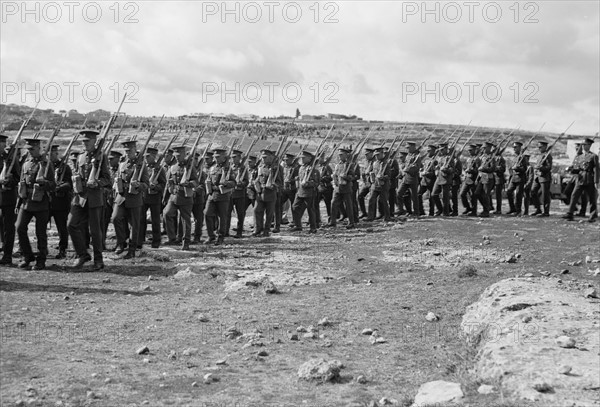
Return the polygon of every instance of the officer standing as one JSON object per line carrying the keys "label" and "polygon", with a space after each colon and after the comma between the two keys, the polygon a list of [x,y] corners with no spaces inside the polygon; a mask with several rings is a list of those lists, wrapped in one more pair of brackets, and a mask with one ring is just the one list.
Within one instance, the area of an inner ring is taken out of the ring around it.
{"label": "officer standing", "polygon": [[[523,202],[524,187],[526,179],[527,166],[522,153],[522,143],[518,141],[513,143],[513,150],[516,157],[515,161],[511,168],[512,173],[509,180],[507,191],[507,197],[509,205],[509,213],[507,214],[517,216],[521,215],[522,204]],[[515,193],[516,195],[516,202],[515,199]]]}
{"label": "officer standing", "polygon": [[[415,142],[408,142],[407,144],[408,152],[405,159],[405,163],[401,170],[403,175],[397,195],[397,200],[399,208],[399,214],[402,215],[407,212],[412,215],[413,213],[418,216],[419,212],[419,205],[418,192],[419,180],[418,176],[422,165],[422,160]],[[407,192],[410,194],[410,198],[412,201],[412,210],[405,211],[404,204],[404,197]]]}
{"label": "officer standing", "polygon": [[50,214],[49,218],[53,218],[56,225],[59,236],[58,254],[54,257],[57,259],[62,259],[66,258],[66,250],[68,246],[68,236],[67,221],[70,210],[73,191],[72,184],[72,173],[71,168],[67,165],[66,160],[62,162],[58,158],[59,145],[52,145],[50,153],[50,159],[55,169],[56,188],[51,194]]}
{"label": "officer standing", "polygon": [[333,185],[334,189],[332,203],[331,218],[329,223],[324,227],[336,227],[337,218],[343,204],[348,222],[347,229],[355,228],[355,223],[354,208],[352,196],[352,182],[360,177],[360,171],[357,166],[353,166],[349,159],[352,150],[345,148],[339,148],[338,153],[339,162],[336,165],[333,172]]}
{"label": "officer standing", "polygon": [[243,151],[238,150],[233,150],[231,160],[231,171],[235,178],[236,184],[234,190],[232,191],[229,209],[227,230],[229,230],[231,222],[231,218],[234,207],[237,215],[237,225],[235,238],[239,238],[243,237],[243,233],[244,223],[246,215],[247,203],[246,191],[249,184],[249,178],[247,168],[242,162]]}
{"label": "officer standing", "polygon": [[597,203],[598,185],[600,182],[600,165],[598,156],[590,151],[593,140],[587,137],[582,144],[583,149],[583,153],[577,162],[573,164],[573,168],[577,173],[577,179],[575,187],[571,196],[569,210],[563,217],[568,220],[573,220],[573,215],[580,197],[584,193],[587,195],[590,206],[590,215],[589,222],[594,222],[598,219]]}
{"label": "officer standing", "polygon": [[532,187],[531,194],[533,203],[537,210],[531,215],[533,216],[549,217],[549,215],[551,200],[550,185],[552,180],[552,155],[547,150],[548,143],[544,141],[540,141],[538,144],[538,149],[540,156],[537,162],[534,166],[535,174],[534,182]]}
{"label": "officer standing", "polygon": [[466,160],[465,165],[464,178],[460,193],[462,204],[465,209],[462,215],[467,215],[473,212],[476,216],[477,208],[476,184],[480,165],[481,165],[481,161],[477,153],[478,147],[474,144],[468,146],[469,155]]}
{"label": "officer standing", "polygon": [[256,178],[253,183],[256,194],[256,201],[254,210],[255,222],[255,226],[253,236],[259,236],[268,237],[270,234],[270,230],[275,211],[275,206],[277,202],[277,189],[283,182],[283,172],[272,150],[266,148],[261,151],[261,162],[258,168]]}
{"label": "officer standing", "polygon": [[[377,205],[381,208],[382,214],[385,221],[391,221],[389,206],[388,196],[390,181],[390,168],[384,155],[384,147],[379,147],[375,149],[375,159],[372,164],[370,175],[371,186],[368,210],[368,221],[372,221],[375,220]],[[332,215],[332,221],[334,218]]]}
{"label": "officer standing", "polygon": [[143,245],[146,236],[147,224],[146,218],[148,210],[150,210],[152,233],[151,248],[159,248],[161,243],[161,209],[162,197],[166,184],[166,173],[163,167],[157,163],[157,158],[159,147],[158,142],[147,147],[145,158],[146,164],[149,174],[148,188],[143,194],[143,206],[140,218],[140,226],[138,242],[139,246]]}

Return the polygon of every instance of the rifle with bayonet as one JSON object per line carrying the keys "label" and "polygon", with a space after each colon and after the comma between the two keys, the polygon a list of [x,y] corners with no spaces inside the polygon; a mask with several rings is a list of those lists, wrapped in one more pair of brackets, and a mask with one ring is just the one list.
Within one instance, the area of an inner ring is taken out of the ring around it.
{"label": "rifle with bayonet", "polygon": [[542,160],[539,161],[540,164],[544,163],[547,159],[552,149],[562,137],[566,135],[566,133],[575,122],[574,120],[567,128],[566,130],[559,135],[557,139],[555,139],[551,145],[546,150]]}
{"label": "rifle with bayonet", "polygon": [[54,139],[57,137],[64,122],[66,117],[64,114],[61,121],[54,130],[45,147],[41,155],[42,159],[46,161],[43,178],[47,180],[48,172],[50,167],[49,156]]}
{"label": "rifle with bayonet", "polygon": [[[182,177],[180,181],[180,185],[184,187],[185,195],[188,198],[193,197],[193,188],[189,184],[192,173],[195,169],[196,165],[195,158],[195,152],[200,140],[203,136],[210,123],[210,118],[205,125],[203,131],[199,133],[194,143],[188,156],[186,165]],[[221,126],[220,124],[213,138],[217,135]]]}
{"label": "rifle with bayonet", "polygon": [[38,102],[27,119],[23,122],[17,134],[12,142],[9,147],[6,155],[7,159],[0,175],[0,180],[6,181],[7,177],[11,174],[16,161],[18,160],[17,153],[18,155],[19,150],[17,146],[25,129],[28,125],[34,114],[37,109],[39,102]]}
{"label": "rifle with bayonet", "polygon": [[133,183],[138,184],[142,175],[146,165],[145,156],[148,147],[151,140],[156,134],[159,131],[164,115],[163,115],[156,126],[154,126],[146,140],[144,146],[138,154],[135,160],[135,168],[131,180],[129,187],[129,194],[136,194],[136,188]]}

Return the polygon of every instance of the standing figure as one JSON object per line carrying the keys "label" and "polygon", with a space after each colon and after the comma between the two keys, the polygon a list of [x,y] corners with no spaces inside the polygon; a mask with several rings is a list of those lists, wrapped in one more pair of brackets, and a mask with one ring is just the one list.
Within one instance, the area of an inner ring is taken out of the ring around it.
{"label": "standing figure", "polygon": [[317,232],[317,218],[314,201],[317,195],[317,188],[319,184],[320,175],[317,168],[313,168],[314,154],[305,150],[302,153],[302,164],[299,169],[297,178],[298,186],[294,202],[292,206],[293,222],[295,226],[292,231],[302,231],[302,218],[305,208],[308,212],[308,215],[310,228],[309,233],[313,234]]}
{"label": "standing figure", "polygon": [[391,221],[388,198],[390,175],[390,166],[388,166],[384,154],[384,147],[379,147],[375,149],[375,159],[372,164],[370,175],[371,188],[370,193],[368,215],[368,221],[374,221],[378,204],[381,209],[383,217],[385,221]]}
{"label": "standing figure", "polygon": [[143,205],[140,220],[140,224],[138,242],[138,246],[142,246],[145,240],[147,227],[147,213],[149,209],[150,211],[152,234],[151,248],[159,248],[161,243],[161,210],[162,198],[166,184],[166,173],[163,167],[157,163],[157,158],[159,147],[158,142],[147,147],[145,158],[146,166],[149,172],[148,187],[143,194]]}
{"label": "standing figure", "polygon": [[[0,233],[2,238],[3,248],[3,254],[0,260],[0,265],[12,265],[12,258],[16,231],[15,226],[16,217],[15,210],[17,202],[17,187],[20,177],[21,167],[17,155],[10,171],[5,175],[4,179],[0,179]],[[0,173],[3,173],[9,169],[11,165],[9,153],[6,149],[7,136],[0,134]]]}
{"label": "standing figure", "polygon": [[425,215],[423,199],[429,199],[429,207],[428,216],[434,216],[434,201],[431,195],[432,193],[436,178],[435,169],[437,165],[436,154],[437,150],[437,146],[431,144],[426,148],[428,148],[426,156],[423,158],[422,169],[420,172],[420,183],[418,192],[419,200],[419,206],[418,215]]}
{"label": "standing figure", "polygon": [[[208,238],[204,243],[207,244],[221,245],[228,231],[228,226],[229,208],[232,192],[236,185],[235,179],[235,175],[229,163],[229,159],[226,149],[218,147],[213,149],[215,165],[211,167],[207,175],[206,182],[207,200],[204,214]],[[215,233],[217,226],[218,221],[218,233],[216,237]]]}
{"label": "standing figure", "polygon": [[261,163],[258,168],[256,178],[254,181],[254,188],[256,192],[256,202],[254,211],[255,219],[255,226],[253,236],[259,236],[268,237],[270,234],[270,229],[274,214],[277,201],[277,189],[283,182],[283,172],[272,150],[266,148],[261,151]]}
{"label": "standing figure", "polygon": [[247,203],[246,191],[249,184],[249,179],[247,167],[242,162],[243,151],[238,150],[233,150],[231,160],[231,171],[233,174],[236,182],[235,187],[231,194],[231,201],[229,207],[228,222],[227,230],[230,230],[231,218],[233,209],[236,208],[237,224],[235,238],[242,238],[243,236],[244,223],[246,215]]}
{"label": "standing figure", "polygon": [[534,181],[531,192],[532,201],[537,210],[531,215],[533,216],[549,217],[551,198],[550,186],[552,179],[552,155],[547,150],[548,143],[544,141],[540,141],[538,144],[538,149],[540,156],[536,164],[534,165],[535,175]]}
{"label": "standing figure", "polygon": [[355,227],[354,205],[352,197],[352,183],[360,177],[360,171],[357,165],[353,165],[349,158],[352,150],[345,148],[339,148],[338,153],[339,162],[336,165],[332,175],[334,187],[330,222],[325,227],[336,227],[336,223],[341,206],[343,205],[348,222],[346,228],[350,229]]}
{"label": "standing figure", "polygon": [[50,160],[54,166],[55,172],[56,188],[51,194],[50,214],[49,219],[53,218],[56,225],[59,236],[58,254],[54,257],[57,259],[62,259],[66,258],[66,252],[68,245],[68,240],[69,236],[67,226],[68,217],[70,210],[73,191],[72,180],[72,170],[66,162],[58,159],[58,155],[59,145],[52,145],[50,153]]}
{"label": "standing figure", "polygon": [[577,179],[575,187],[571,196],[569,210],[563,217],[569,220],[573,220],[573,215],[580,197],[584,194],[587,195],[590,206],[590,215],[589,222],[595,222],[598,217],[597,205],[598,191],[597,185],[600,183],[600,165],[598,155],[590,151],[593,140],[590,138],[586,138],[582,145],[584,152],[577,161],[573,163],[573,170],[577,171]]}
{"label": "standing figure", "polygon": [[474,213],[475,216],[477,212],[477,202],[476,187],[479,170],[481,164],[481,160],[477,153],[478,147],[473,144],[468,147],[469,155],[466,160],[465,165],[464,178],[460,192],[460,196],[464,210],[463,215]]}
{"label": "standing figure", "polygon": [[[411,215],[419,215],[419,200],[418,195],[419,177],[419,172],[422,166],[422,160],[415,142],[408,142],[407,145],[408,150],[402,170],[403,175],[397,195],[397,200],[399,208],[399,214],[402,215],[408,213]],[[405,212],[404,203],[404,198],[407,193],[409,193],[412,204],[412,208],[408,208]]]}

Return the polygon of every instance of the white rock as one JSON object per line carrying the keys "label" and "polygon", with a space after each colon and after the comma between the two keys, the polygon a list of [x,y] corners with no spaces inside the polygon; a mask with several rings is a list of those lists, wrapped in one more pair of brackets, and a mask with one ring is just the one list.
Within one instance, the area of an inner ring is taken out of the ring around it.
{"label": "white rock", "polygon": [[558,369],[558,373],[561,374],[567,375],[572,371],[572,367],[568,365],[561,365]]}
{"label": "white rock", "polygon": [[317,325],[322,326],[330,326],[331,324],[327,317],[325,317],[318,321]]}
{"label": "white rock", "polygon": [[426,383],[421,385],[414,399],[413,407],[422,407],[452,402],[457,403],[461,401],[464,396],[459,383],[450,382],[438,380]]}
{"label": "white rock", "polygon": [[192,272],[190,267],[187,267],[187,268],[180,270],[174,275],[173,276],[174,278],[179,279],[184,279],[189,278],[195,276],[195,273]]}
{"label": "white rock", "polygon": [[561,336],[557,338],[556,337],[555,341],[558,345],[559,346],[563,348],[574,348],[576,343],[576,342],[573,338],[566,336]]}
{"label": "white rock", "polygon": [[593,288],[590,288],[586,290],[585,289],[584,296],[587,298],[599,298],[597,290]]}
{"label": "white rock", "polygon": [[477,392],[480,394],[490,394],[494,392],[494,386],[483,384],[482,385],[481,384],[477,390]]}
{"label": "white rock", "polygon": [[435,314],[432,312],[428,312],[428,313],[425,318],[427,321],[431,322],[439,320],[439,317]]}
{"label": "white rock", "polygon": [[361,375],[360,375],[356,378],[356,382],[360,384],[366,384],[368,381],[365,376]]}
{"label": "white rock", "polygon": [[343,368],[343,364],[337,360],[329,361],[328,361],[321,358],[310,360],[301,365],[298,371],[298,375],[300,379],[311,381],[316,381],[323,382],[335,380],[339,377],[339,371]]}
{"label": "white rock", "polygon": [[368,328],[366,328],[362,330],[361,334],[364,335],[371,335],[373,332],[373,330]]}

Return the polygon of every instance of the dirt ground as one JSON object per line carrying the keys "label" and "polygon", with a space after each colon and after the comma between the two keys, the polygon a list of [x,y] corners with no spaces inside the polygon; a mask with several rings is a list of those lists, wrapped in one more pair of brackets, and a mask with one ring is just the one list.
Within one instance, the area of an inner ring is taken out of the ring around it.
{"label": "dirt ground", "polygon": [[[195,245],[189,253],[170,248],[151,249],[146,245],[137,259],[124,261],[107,252],[104,273],[73,271],[68,266],[72,260],[48,260],[48,270],[37,272],[4,267],[0,271],[1,341],[1,406],[140,406],[366,406],[385,397],[396,405],[410,406],[420,385],[437,379],[460,383],[465,394],[464,404],[474,406],[543,406],[538,403],[514,398],[497,383],[498,391],[484,396],[476,391],[480,384],[471,371],[476,362],[477,348],[461,337],[461,320],[467,306],[476,301],[485,288],[502,279],[532,273],[532,278],[569,271],[560,278],[588,283],[598,289],[600,277],[588,271],[600,266],[584,259],[599,260],[600,223],[566,222],[558,217],[565,208],[554,200],[552,218],[426,218],[390,223],[361,223],[358,229],[321,230],[316,234],[282,232],[269,238],[226,239],[226,245],[218,247]],[[319,357],[344,363],[340,379],[330,384],[299,381],[297,371],[304,362]],[[376,329],[383,342],[372,344],[363,329]],[[51,256],[56,253],[57,237],[52,229],[50,241]],[[471,264],[477,274],[465,277],[460,271]],[[279,293],[265,293],[268,280],[275,285]],[[430,311],[440,319],[429,323],[425,318]],[[139,355],[137,351],[147,345],[149,353]]]}

